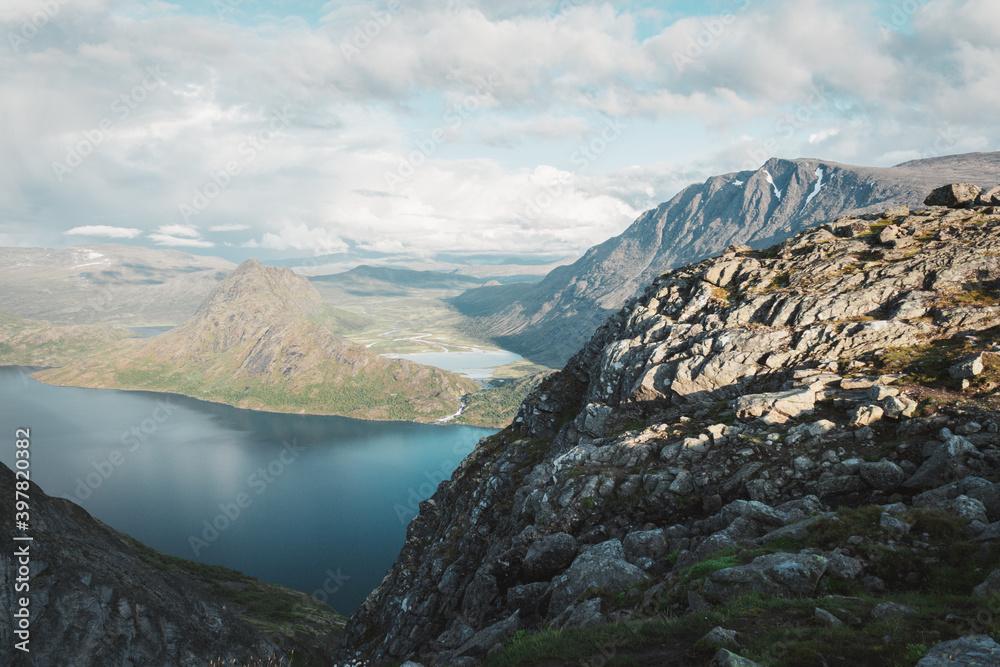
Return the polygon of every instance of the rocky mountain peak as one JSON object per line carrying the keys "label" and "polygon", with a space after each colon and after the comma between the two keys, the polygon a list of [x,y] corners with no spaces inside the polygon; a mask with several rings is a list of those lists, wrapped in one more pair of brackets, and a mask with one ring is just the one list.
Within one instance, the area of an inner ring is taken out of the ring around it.
{"label": "rocky mountain peak", "polygon": [[757,170],[723,174],[689,186],[668,201],[642,215],[620,235],[591,248],[574,264],[558,268],[536,285],[517,284],[473,289],[452,300],[458,309],[475,320],[477,329],[503,346],[540,363],[559,366],[581,347],[602,322],[664,271],[718,254],[731,244],[747,244],[757,249],[766,247],[840,215],[873,213],[894,205],[920,206],[929,191],[947,182],[967,181],[989,187],[1000,181],[1000,152],[943,157],[885,168],[853,166],[815,159],[770,159]]}
{"label": "rocky mountain peak", "polygon": [[264,266],[258,259],[249,259],[242,263],[209,294],[198,311],[196,317],[209,318],[222,312],[238,311],[258,315],[263,319],[276,317],[281,310],[291,310],[300,316],[308,317],[320,315],[326,308],[320,295],[306,278],[296,274],[288,267]]}
{"label": "rocky mountain peak", "polygon": [[[763,250],[735,243],[712,258],[661,274],[602,325],[562,371],[550,377],[524,402],[513,425],[480,445],[420,509],[394,568],[348,623],[348,645],[374,664],[414,658],[428,664],[477,664],[519,632],[629,624],[602,646],[628,658],[631,644],[614,644],[615,638],[652,633],[642,664],[707,664],[720,644],[772,665],[774,642],[767,617],[780,612],[783,624],[813,635],[819,622],[846,628],[828,637],[827,658],[850,644],[859,664],[881,664],[885,655],[983,630],[955,620],[957,603],[973,615],[999,581],[1000,486],[1000,406],[995,393],[1000,384],[1000,211],[979,197],[951,208],[895,206],[873,214],[841,216]],[[811,165],[806,161],[769,175],[783,195]],[[887,641],[870,624],[901,617]],[[823,664],[814,652],[791,664]],[[962,600],[942,605],[937,595],[946,592]],[[931,621],[935,638],[921,634]]]}

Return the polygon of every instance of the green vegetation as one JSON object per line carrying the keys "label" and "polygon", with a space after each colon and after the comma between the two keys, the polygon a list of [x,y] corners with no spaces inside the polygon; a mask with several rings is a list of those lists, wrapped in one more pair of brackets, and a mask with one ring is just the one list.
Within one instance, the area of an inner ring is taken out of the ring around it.
{"label": "green vegetation", "polygon": [[124,534],[119,534],[121,540],[152,570],[171,572],[190,577],[207,586],[211,595],[221,602],[235,608],[245,622],[266,633],[291,637],[303,632],[315,636],[342,632],[346,619],[316,599],[304,593],[273,584],[266,583],[229,568],[190,561],[161,553]]}
{"label": "green vegetation", "polygon": [[487,427],[504,427],[513,420],[521,404],[531,391],[546,377],[546,373],[515,379],[494,381],[483,390],[465,397],[466,407],[462,415],[453,423]]}
{"label": "green vegetation", "polygon": [[[1000,326],[978,332],[975,340],[967,338],[949,338],[936,340],[927,344],[902,348],[891,348],[877,360],[878,368],[881,372],[892,373],[902,373],[908,376],[908,381],[925,386],[957,389],[961,386],[961,381],[953,379],[949,373],[949,368],[964,358],[988,348],[991,344],[1000,341]],[[988,355],[985,359],[985,373],[971,379],[972,388],[993,389],[1000,381],[1000,355]]]}

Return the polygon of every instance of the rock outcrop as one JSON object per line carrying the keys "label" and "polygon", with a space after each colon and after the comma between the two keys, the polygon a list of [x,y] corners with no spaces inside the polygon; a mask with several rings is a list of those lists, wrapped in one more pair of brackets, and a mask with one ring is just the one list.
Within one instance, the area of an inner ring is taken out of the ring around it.
{"label": "rock outcrop", "polygon": [[[149,665],[202,667],[208,664],[258,664],[283,661],[293,653],[316,665],[333,665],[345,619],[306,594],[256,580],[229,569],[187,561],[159,553],[99,522],[71,501],[49,497],[34,483],[19,487],[30,506],[28,531],[15,530],[12,507],[6,504],[0,524],[0,604],[5,611],[0,628],[0,654],[3,664],[42,667],[62,667],[68,665]],[[0,494],[11,503],[15,497],[15,474],[0,462]],[[28,635],[15,636],[12,615],[21,608],[20,599],[28,600]],[[30,541],[13,541],[14,535],[31,537]],[[26,652],[14,648],[26,639]]]}
{"label": "rock outcrop", "polygon": [[[975,609],[973,590],[995,566],[990,545],[1000,539],[1000,488],[989,480],[1000,473],[1000,415],[994,393],[1000,382],[1000,210],[982,207],[905,209],[828,221],[763,251],[734,246],[720,255],[661,275],[602,326],[561,372],[550,377],[523,403],[513,425],[484,441],[419,509],[395,566],[348,622],[347,644],[361,663],[416,659],[426,664],[474,664],[504,644],[466,649],[470,636],[498,637],[579,623],[584,628],[611,621],[640,622],[665,611],[677,615],[714,609],[716,620],[742,600],[803,600],[803,627],[855,629],[897,613],[895,592],[933,591],[942,578]],[[942,640],[969,633],[968,623],[941,617],[934,627]],[[979,375],[952,378],[949,367],[976,354],[984,360]],[[727,646],[713,664],[768,664],[758,649],[745,660]],[[934,640],[878,637],[874,654]],[[949,558],[969,558],[971,576],[940,569]],[[706,665],[717,647],[704,641],[691,648]],[[916,619],[939,612],[910,601]],[[877,605],[851,593],[882,595]],[[738,635],[752,649],[751,632]]]}

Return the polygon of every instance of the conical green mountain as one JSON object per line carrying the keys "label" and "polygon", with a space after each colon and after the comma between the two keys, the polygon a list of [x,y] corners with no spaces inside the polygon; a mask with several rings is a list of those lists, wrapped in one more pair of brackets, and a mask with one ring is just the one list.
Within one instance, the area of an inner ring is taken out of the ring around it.
{"label": "conical green mountain", "polygon": [[252,409],[351,416],[356,418],[431,421],[458,411],[461,397],[478,389],[474,383],[451,373],[406,361],[386,359],[331,332],[354,315],[328,307],[308,281],[286,268],[266,267],[256,260],[247,260],[213,290],[190,320],[163,334],[145,340],[128,341],[113,354],[35,375],[40,380],[55,384],[167,391]]}

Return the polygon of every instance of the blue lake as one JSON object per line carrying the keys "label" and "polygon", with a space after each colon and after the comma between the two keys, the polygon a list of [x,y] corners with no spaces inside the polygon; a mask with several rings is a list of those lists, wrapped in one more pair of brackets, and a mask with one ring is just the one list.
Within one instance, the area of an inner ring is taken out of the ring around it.
{"label": "blue lake", "polygon": [[485,380],[491,377],[497,367],[521,360],[521,356],[513,352],[502,350],[494,351],[448,352],[425,352],[406,354],[389,354],[383,355],[390,358],[400,358],[458,373],[475,380]]}
{"label": "blue lake", "polygon": [[0,443],[0,459],[10,467],[14,462],[13,429],[31,428],[31,477],[50,495],[70,498],[104,522],[165,553],[207,563],[224,565],[262,579],[314,594],[341,613],[350,614],[379,583],[402,547],[407,523],[416,513],[416,502],[428,497],[482,438],[495,432],[488,429],[255,412],[168,394],[48,386],[28,378],[29,369],[0,366],[0,419],[7,434],[7,445]]}

